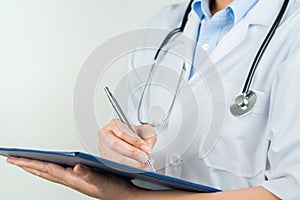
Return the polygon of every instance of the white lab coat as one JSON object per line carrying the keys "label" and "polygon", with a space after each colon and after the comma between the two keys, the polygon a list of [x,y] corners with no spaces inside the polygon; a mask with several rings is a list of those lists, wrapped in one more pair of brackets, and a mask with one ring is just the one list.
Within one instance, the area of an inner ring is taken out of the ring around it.
{"label": "white lab coat", "polygon": [[[194,93],[186,93],[182,90],[184,105],[176,105],[166,128],[159,132],[159,140],[154,150],[153,157],[158,168],[164,167],[163,172],[169,175],[215,187],[224,190],[231,190],[252,187],[261,185],[283,199],[300,199],[300,108],[298,104],[300,100],[300,92],[298,86],[300,74],[300,2],[296,0],[291,0],[286,14],[263,57],[255,74],[251,87],[257,94],[257,102],[253,111],[245,117],[237,118],[230,113],[230,105],[234,99],[241,91],[253,60],[261,44],[277,15],[284,0],[260,0],[255,6],[220,42],[209,57],[219,72],[224,90],[224,101],[219,104],[225,108],[224,121],[219,132],[211,141],[207,140],[213,109],[209,92],[200,76],[196,73],[187,83]],[[156,28],[173,29],[180,24],[186,5],[173,5],[162,9],[147,26]],[[154,52],[140,52],[132,61],[137,66],[151,62]],[[178,124],[189,124],[189,121],[197,122],[196,126],[182,130]],[[153,95],[150,101],[163,102],[160,95]],[[188,23],[184,32],[193,27]],[[137,107],[136,100],[133,107]],[[193,41],[193,35],[189,35]]]}

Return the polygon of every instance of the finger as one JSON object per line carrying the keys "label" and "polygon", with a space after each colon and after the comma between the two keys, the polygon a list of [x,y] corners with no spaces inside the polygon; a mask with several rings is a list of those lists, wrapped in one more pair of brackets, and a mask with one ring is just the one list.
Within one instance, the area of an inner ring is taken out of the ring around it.
{"label": "finger", "polygon": [[134,133],[128,129],[127,125],[126,125],[119,120],[113,120],[106,126],[106,130],[107,130],[115,135],[124,141],[144,151],[149,154],[150,153],[149,150],[148,145],[143,139],[138,136],[138,134]]}
{"label": "finger", "polygon": [[106,146],[104,146],[102,150],[101,157],[105,158],[112,161],[127,165],[137,168],[142,169],[147,169],[147,167],[146,163],[142,163],[131,158],[121,154],[111,149]]}
{"label": "finger", "polygon": [[11,157],[7,159],[7,163],[13,164],[22,168],[26,171],[30,173],[56,183],[62,184],[66,186],[74,189],[85,194],[98,199],[106,192],[105,187],[106,189],[110,186],[109,182],[111,181],[107,177],[98,173],[93,170],[88,170],[89,175],[88,178],[86,176],[82,176],[82,174],[78,174],[78,171],[71,168],[64,168],[58,165],[39,161],[22,158],[17,158]]}
{"label": "finger", "polygon": [[[65,175],[66,173],[67,175],[65,179],[59,179],[54,176],[51,174],[44,172],[39,171],[34,169],[25,167],[20,167],[22,168],[26,171],[32,174],[40,177],[53,182],[61,184],[74,189],[81,192],[85,194],[96,198],[99,194],[98,192],[100,189],[98,188],[102,188],[102,181],[100,181],[104,178],[98,174],[98,173],[90,171],[88,176],[82,176],[82,171],[80,175],[78,172],[73,170],[73,168],[66,168],[64,171]],[[100,191],[104,191],[106,190],[102,190]]]}
{"label": "finger", "polygon": [[42,161],[35,160],[31,159],[23,158],[9,157],[7,160],[8,163],[13,164],[20,167],[32,168],[32,169],[44,172],[49,172],[49,173],[53,171],[58,171],[60,172],[64,170],[64,168],[58,165]]}
{"label": "finger", "polygon": [[119,163],[127,165],[133,167],[141,169],[147,169],[147,165],[146,163],[142,163],[133,159],[120,154],[110,149],[111,150],[108,150],[100,156],[103,158]]}
{"label": "finger", "polygon": [[68,179],[71,179],[72,175],[70,173],[70,168],[66,169],[58,165],[51,163],[44,162],[30,159],[22,158],[9,157],[7,160],[8,163],[13,164],[19,167],[32,174],[53,182],[65,185],[66,186],[71,186],[67,183],[72,182]]}
{"label": "finger", "polygon": [[30,169],[34,172],[36,172],[38,173],[34,175],[37,175],[43,178],[47,174],[50,176],[54,177],[55,179],[60,180],[59,183],[67,183],[63,180],[65,180],[69,177],[68,176],[66,169],[56,164],[46,162],[35,160],[30,159],[22,158],[9,157],[7,160],[8,163],[13,164],[22,168]]}
{"label": "finger", "polygon": [[43,178],[52,182],[58,183],[60,184],[64,184],[64,180],[63,182],[62,180],[55,177],[47,173],[42,172],[34,169],[25,167],[20,167],[24,170],[29,173],[39,177]]}
{"label": "finger", "polygon": [[152,151],[153,148],[157,141],[157,135],[155,131],[154,131],[150,125],[143,125],[139,126],[136,126],[134,127],[136,131],[136,132],[147,144],[151,151]]}
{"label": "finger", "polygon": [[8,163],[13,164],[19,167],[32,174],[48,180],[51,181],[70,187],[77,190],[81,190],[83,191],[87,188],[89,188],[89,185],[85,182],[74,172],[72,168],[64,168],[58,165],[51,163],[50,163],[34,160],[22,158],[17,158],[11,157],[7,159]]}
{"label": "finger", "polygon": [[109,133],[109,132],[105,134],[104,141],[102,141],[104,144],[105,145],[122,155],[129,157],[138,161],[142,163],[144,163],[146,162],[148,158],[148,154],[136,147],[131,145],[117,137],[112,133]]}

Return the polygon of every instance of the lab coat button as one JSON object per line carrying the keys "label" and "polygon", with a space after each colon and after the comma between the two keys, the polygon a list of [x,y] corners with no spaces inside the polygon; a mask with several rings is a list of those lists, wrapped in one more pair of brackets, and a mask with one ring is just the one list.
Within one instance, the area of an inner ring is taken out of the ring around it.
{"label": "lab coat button", "polygon": [[170,165],[174,167],[178,167],[179,166],[183,163],[183,159],[178,155],[177,154],[173,154],[169,159]]}
{"label": "lab coat button", "polygon": [[210,47],[208,44],[204,44],[202,47],[204,51],[208,51]]}

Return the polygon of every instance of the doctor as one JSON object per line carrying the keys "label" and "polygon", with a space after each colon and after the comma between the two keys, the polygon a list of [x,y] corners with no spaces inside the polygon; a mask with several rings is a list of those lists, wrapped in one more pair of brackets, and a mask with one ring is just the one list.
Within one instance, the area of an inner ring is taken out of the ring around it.
{"label": "doctor", "polygon": [[[204,136],[197,132],[197,138],[186,153],[175,159],[176,165],[165,166],[164,173],[219,188],[225,192],[207,194],[176,191],[150,191],[138,188],[123,180],[112,176],[103,175],[81,165],[66,169],[54,164],[19,158],[8,158],[8,163],[14,164],[33,174],[57,183],[65,185],[93,197],[104,199],[210,199],[251,200],[255,199],[270,200],[284,199],[289,200],[300,199],[300,120],[298,102],[300,102],[300,93],[297,87],[300,74],[299,60],[300,52],[300,29],[298,25],[300,21],[300,2],[296,0],[290,0],[288,7],[273,38],[260,61],[251,85],[251,89],[257,96],[257,101],[252,111],[245,116],[241,117],[234,116],[230,110],[233,99],[239,94],[247,76],[252,62],[258,50],[271,27],[283,4],[284,0],[195,0],[191,5],[191,11],[183,33],[197,42],[208,54],[220,73],[224,87],[225,95],[225,118],[224,125],[216,142],[208,153],[202,154],[201,147]],[[149,125],[135,126],[138,137],[128,133],[126,126],[117,120],[113,120],[99,131],[99,150],[102,156],[115,161],[141,168],[146,168],[145,163],[148,156],[159,141],[157,135]],[[180,24],[187,5],[172,5],[161,11],[151,22],[149,26],[167,29],[174,29]],[[197,78],[191,69],[191,83],[197,86]],[[173,155],[164,155],[167,159]]]}

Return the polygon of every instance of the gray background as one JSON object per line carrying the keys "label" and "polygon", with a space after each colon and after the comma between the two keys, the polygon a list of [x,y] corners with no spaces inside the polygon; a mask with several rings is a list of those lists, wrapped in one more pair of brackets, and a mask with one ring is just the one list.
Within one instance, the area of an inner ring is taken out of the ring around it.
{"label": "gray background", "polygon": [[[84,150],[77,135],[73,119],[72,100],[74,86],[80,67],[89,54],[104,41],[117,34],[133,29],[140,28],[161,8],[165,5],[176,2],[183,2],[183,0],[170,0],[166,1],[158,0],[130,0],[126,1],[118,0],[113,1],[93,0],[0,0],[0,125],[0,146],[66,150]],[[72,200],[89,198],[69,189],[43,180],[27,174],[15,167],[7,165],[4,158],[0,158],[0,199],[14,200],[18,199],[33,200],[37,199],[50,200],[57,199]]]}

